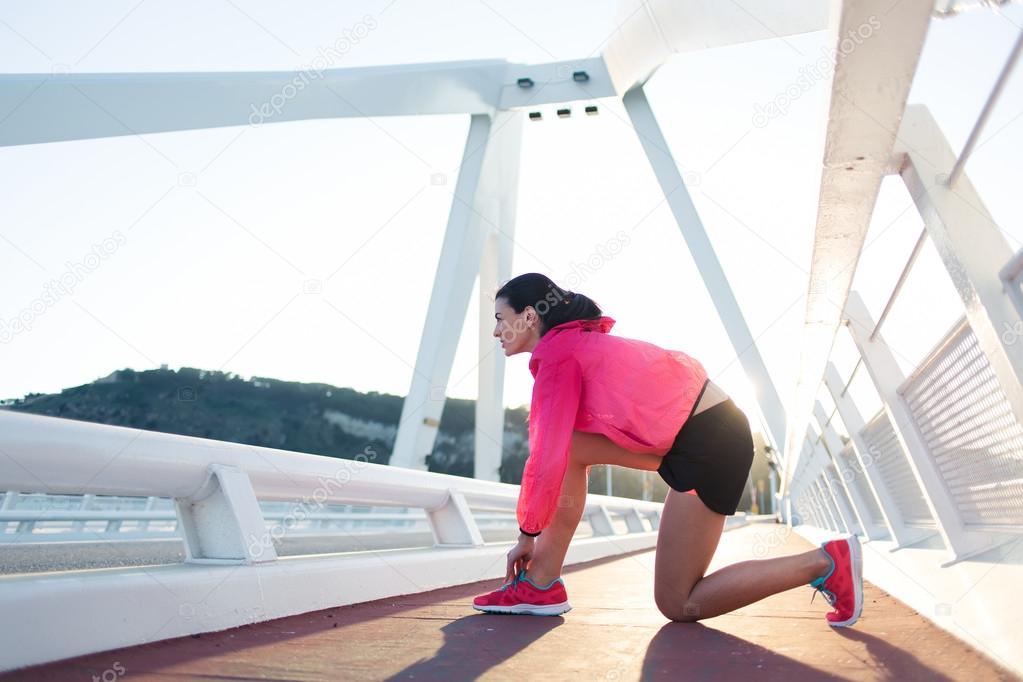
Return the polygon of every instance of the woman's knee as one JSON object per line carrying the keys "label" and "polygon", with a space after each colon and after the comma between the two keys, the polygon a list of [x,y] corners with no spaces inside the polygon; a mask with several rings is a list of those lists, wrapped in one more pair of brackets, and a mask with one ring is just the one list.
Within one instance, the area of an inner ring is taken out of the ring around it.
{"label": "woman's knee", "polygon": [[689,596],[677,592],[670,594],[659,594],[655,589],[655,602],[662,615],[673,622],[695,622],[700,619],[700,612],[699,605],[689,600]]}

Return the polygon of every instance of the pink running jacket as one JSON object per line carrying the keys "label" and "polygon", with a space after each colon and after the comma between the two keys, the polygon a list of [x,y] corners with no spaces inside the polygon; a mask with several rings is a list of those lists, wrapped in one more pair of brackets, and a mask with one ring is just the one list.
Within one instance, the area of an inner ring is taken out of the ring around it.
{"label": "pink running jacket", "polygon": [[689,418],[708,375],[700,362],[681,351],[667,350],[648,342],[608,334],[616,320],[605,315],[597,320],[577,320],[554,326],[537,342],[528,365],[535,379],[529,415],[529,455],[525,464],[517,506],[519,529],[534,535],[548,526],[555,512],[568,462],[572,430],[602,434],[625,449],[640,453],[666,454],[684,422]]}

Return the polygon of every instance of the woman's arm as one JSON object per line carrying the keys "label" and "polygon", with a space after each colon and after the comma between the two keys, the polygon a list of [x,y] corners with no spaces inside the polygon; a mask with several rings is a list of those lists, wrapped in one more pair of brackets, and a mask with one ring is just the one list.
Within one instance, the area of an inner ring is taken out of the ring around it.
{"label": "woman's arm", "polygon": [[517,517],[521,534],[526,535],[537,535],[549,525],[557,509],[560,492],[570,454],[570,446],[582,391],[582,370],[575,357],[569,356],[564,359],[555,361],[548,360],[541,364],[535,379],[529,418],[529,455],[526,461],[517,506]]}

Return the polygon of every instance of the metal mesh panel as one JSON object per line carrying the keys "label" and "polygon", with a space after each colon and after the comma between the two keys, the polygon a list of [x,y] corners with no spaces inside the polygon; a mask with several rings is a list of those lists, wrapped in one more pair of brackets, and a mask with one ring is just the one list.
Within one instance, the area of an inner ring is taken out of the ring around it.
{"label": "metal mesh panel", "polygon": [[803,490],[794,502],[792,509],[794,515],[799,517],[800,522],[810,525],[820,525],[818,521],[812,499],[809,494],[808,490]]}
{"label": "metal mesh panel", "polygon": [[816,513],[819,519],[818,526],[825,529],[831,529],[832,525],[829,516],[828,516],[824,507],[818,496],[814,495]]}
{"label": "metal mesh panel", "polygon": [[822,520],[818,504],[813,492],[812,485],[808,485],[803,493],[803,510],[808,522],[822,528],[826,527]]}
{"label": "metal mesh panel", "polygon": [[819,496],[814,493],[813,498],[818,519],[820,519],[817,525],[820,528],[832,529],[831,516],[828,515],[828,511],[825,507]]}
{"label": "metal mesh panel", "polygon": [[845,446],[839,456],[839,461],[843,463],[843,472],[848,483],[858,494],[866,506],[865,512],[870,522],[881,527],[885,527],[884,517],[867,479],[855,455],[851,442]]}
{"label": "metal mesh panel", "polygon": [[973,527],[1023,528],[1023,429],[1004,394],[995,374],[971,329],[964,318],[899,390],[913,416],[922,437],[943,478],[965,524]]}
{"label": "metal mesh panel", "polygon": [[823,502],[820,498],[815,484],[811,483],[808,489],[808,494],[810,495],[813,502],[813,508],[818,521],[817,523],[818,527],[825,528],[830,528],[830,523],[823,506]]}
{"label": "metal mesh panel", "polygon": [[854,527],[849,529],[851,533],[857,531],[858,521],[853,510],[853,506],[847,494],[839,473],[833,463],[829,463],[826,469],[832,489],[835,495],[838,499],[836,500],[839,510],[845,512],[849,517],[847,522]]}
{"label": "metal mesh panel", "polygon": [[906,525],[934,527],[934,522],[903,449],[893,429],[886,412],[882,409],[864,428],[861,434],[867,446],[869,458],[877,468],[881,477]]}
{"label": "metal mesh panel", "polygon": [[826,486],[820,474],[815,481],[815,489],[825,511],[825,515],[828,523],[827,527],[837,531],[841,531],[840,520],[833,505],[833,501],[830,496],[826,492]]}
{"label": "metal mesh panel", "polygon": [[809,493],[811,497],[811,507],[815,520],[815,524],[820,528],[829,528],[829,524],[826,518],[822,507],[814,491],[811,489]]}

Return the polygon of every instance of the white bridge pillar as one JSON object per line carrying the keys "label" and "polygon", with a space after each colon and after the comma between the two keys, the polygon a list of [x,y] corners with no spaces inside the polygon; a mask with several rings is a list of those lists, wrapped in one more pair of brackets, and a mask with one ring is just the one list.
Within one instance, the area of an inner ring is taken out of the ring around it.
{"label": "white bridge pillar", "polygon": [[476,411],[476,477],[497,481],[503,446],[503,384],[504,358],[493,336],[493,301],[487,298],[500,278],[510,273],[521,135],[522,111],[506,111],[493,116],[478,114],[472,116],[409,392],[404,402],[390,465],[427,470],[426,458],[434,448],[456,350],[476,278],[480,275],[480,391]]}

